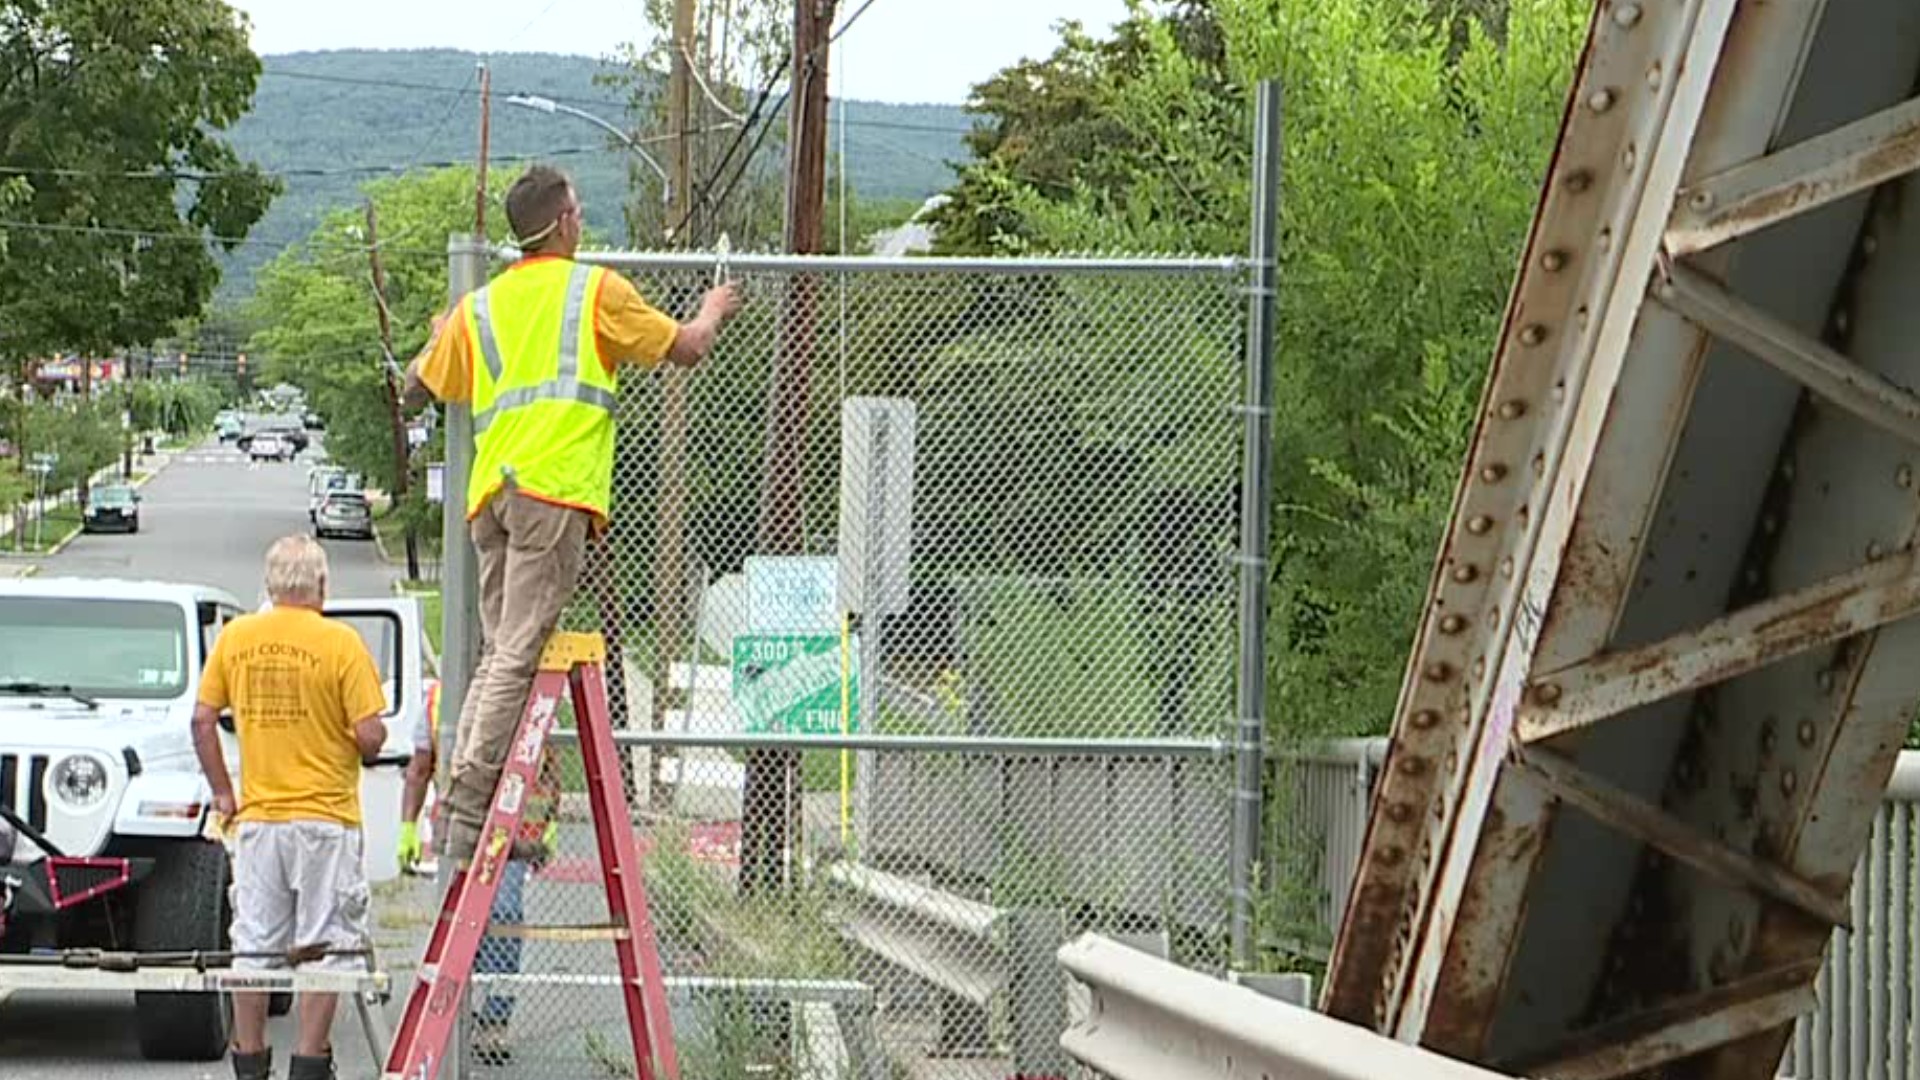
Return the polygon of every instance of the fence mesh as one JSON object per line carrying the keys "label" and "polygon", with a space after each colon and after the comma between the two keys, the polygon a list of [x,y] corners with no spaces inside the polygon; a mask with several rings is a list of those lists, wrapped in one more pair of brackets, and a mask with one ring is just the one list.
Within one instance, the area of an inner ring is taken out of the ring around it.
{"label": "fence mesh", "polygon": [[[738,260],[732,274],[750,300],[696,372],[625,376],[621,391],[613,529],[595,551],[568,624],[605,631],[622,660],[614,706],[671,996],[684,1076],[874,1079],[1069,1075],[1056,1042],[1075,1002],[1052,957],[1060,944],[1088,928],[1135,941],[1207,970],[1225,965],[1227,940],[1232,708],[1245,281],[1229,264],[1099,262],[924,271]],[[493,1076],[630,1076],[632,1067],[607,945],[534,938],[484,964],[473,994],[512,994],[511,1061],[467,1060]],[[592,925],[606,920],[584,800],[564,798],[558,856],[514,889],[526,924]],[[629,259],[620,267],[662,309],[688,312],[715,275],[711,265]],[[913,744],[817,750],[800,741],[842,735],[915,737]],[[554,746],[564,790],[582,787],[576,746]]]}

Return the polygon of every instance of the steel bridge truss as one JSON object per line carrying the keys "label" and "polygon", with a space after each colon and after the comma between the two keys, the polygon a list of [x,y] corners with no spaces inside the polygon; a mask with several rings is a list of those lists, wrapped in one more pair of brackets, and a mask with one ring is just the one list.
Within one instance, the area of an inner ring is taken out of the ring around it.
{"label": "steel bridge truss", "polygon": [[1774,1075],[1834,928],[1848,922],[1847,888],[1920,694],[1919,495],[1920,208],[1904,205],[1920,156],[1920,8],[1891,0],[1670,0],[1598,3],[1517,279],[1398,709],[1393,739],[1323,1004],[1333,1015],[1470,1062],[1557,1080],[1642,1076],[1752,1080]]}

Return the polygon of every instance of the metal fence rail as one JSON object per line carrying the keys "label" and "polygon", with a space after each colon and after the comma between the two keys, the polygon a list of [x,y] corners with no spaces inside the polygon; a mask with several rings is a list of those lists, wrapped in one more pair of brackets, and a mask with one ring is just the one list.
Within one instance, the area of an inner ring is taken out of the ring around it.
{"label": "metal fence rail", "polygon": [[[1854,930],[1836,930],[1816,985],[1817,1010],[1801,1019],[1779,1074],[1797,1080],[1908,1080],[1920,1066],[1920,980],[1914,969],[1920,958],[1920,751],[1902,754],[1875,822],[1869,847],[1854,875],[1849,904]],[[1354,740],[1276,758],[1270,765],[1273,825],[1269,830],[1269,863],[1283,871],[1267,877],[1268,908],[1288,915],[1278,923],[1287,933],[1271,944],[1310,954],[1336,933],[1366,827],[1372,786],[1386,747],[1386,739]]]}
{"label": "metal fence rail", "polygon": [[[1053,954],[1085,930],[1160,939],[1178,962],[1220,972],[1230,953],[1235,663],[1248,266],[1235,259],[851,260],[600,253],[664,310],[685,311],[720,272],[741,284],[749,303],[698,371],[622,374],[612,530],[594,549],[568,625],[603,630],[620,661],[610,681],[667,976],[712,988],[674,1001],[688,1078],[1060,1075],[1068,993]],[[513,1059],[487,1076],[619,1075],[626,1058],[605,945],[543,931],[483,958],[472,1004],[511,997]],[[605,918],[587,829],[564,798],[559,855],[514,889],[526,924],[591,925]],[[865,988],[858,1010],[800,992],[822,984]],[[579,786],[576,748],[555,745],[563,789]]]}

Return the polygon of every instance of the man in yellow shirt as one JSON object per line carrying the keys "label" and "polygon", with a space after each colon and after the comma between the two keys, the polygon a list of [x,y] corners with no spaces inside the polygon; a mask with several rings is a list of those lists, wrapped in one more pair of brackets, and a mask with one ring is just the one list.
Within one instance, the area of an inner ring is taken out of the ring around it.
{"label": "man in yellow shirt", "polygon": [[[476,453],[465,505],[478,560],[482,651],[459,717],[447,799],[447,855],[463,865],[473,854],[514,731],[525,707],[540,652],[577,586],[588,536],[604,530],[609,512],[618,378],[622,366],[694,365],[710,351],[724,322],[740,307],[740,297],[730,284],[707,291],[697,316],[682,324],[656,310],[619,274],[574,263],[582,231],[582,208],[570,180],[558,169],[534,165],[513,184],[506,196],[506,216],[524,257],[454,306],[407,373],[407,396],[472,405]],[[538,851],[516,842],[515,858],[533,857]]]}
{"label": "man in yellow shirt", "polygon": [[[237,968],[278,967],[290,950],[321,947],[329,954],[299,969],[361,969],[365,960],[351,954],[367,948],[369,895],[363,865],[359,793],[360,767],[375,758],[385,739],[385,696],[371,656],[353,628],[323,617],[328,570],[325,552],[303,533],[278,540],[267,553],[265,579],[270,609],[236,618],[219,636],[205,665],[192,727],[197,755],[213,793],[215,811],[232,824],[233,884],[231,942]],[[337,995],[305,994],[299,1003],[297,1040],[287,1080],[328,1080],[334,1075],[329,1041]],[[266,1042],[268,994],[235,993],[233,1067],[237,1080],[263,1080],[271,1073],[271,1051]],[[221,710],[230,708],[239,745],[241,784],[237,800],[216,730]]]}

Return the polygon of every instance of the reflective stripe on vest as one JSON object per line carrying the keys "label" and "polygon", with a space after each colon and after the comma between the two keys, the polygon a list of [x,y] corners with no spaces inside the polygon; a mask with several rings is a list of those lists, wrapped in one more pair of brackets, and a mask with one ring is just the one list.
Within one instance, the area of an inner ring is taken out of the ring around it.
{"label": "reflective stripe on vest", "polygon": [[606,516],[610,506],[617,377],[603,366],[595,335],[593,301],[603,271],[558,259],[539,259],[519,264],[469,296],[461,311],[476,345],[473,382],[476,458],[466,498],[469,518],[508,481],[532,495]]}

